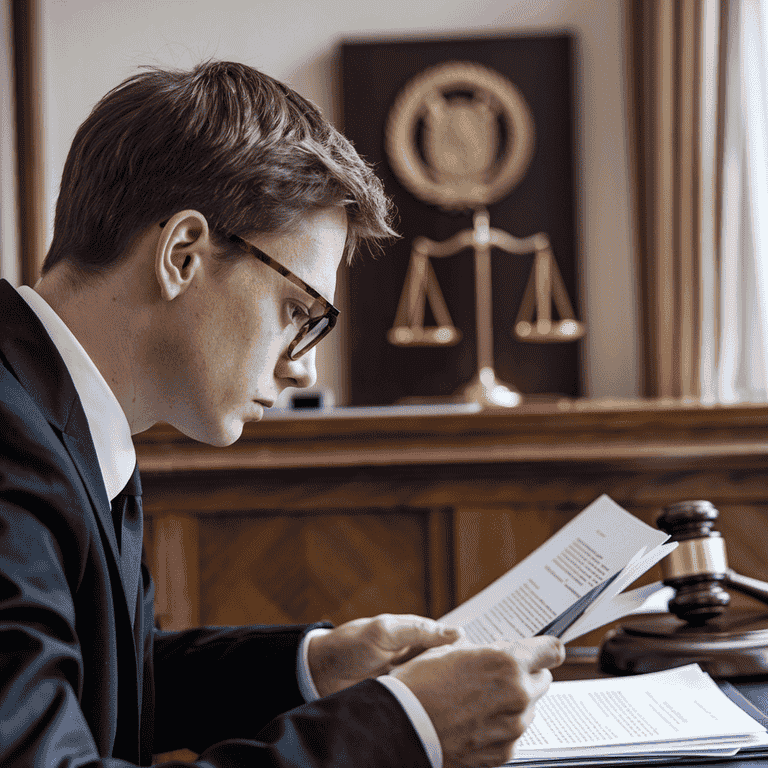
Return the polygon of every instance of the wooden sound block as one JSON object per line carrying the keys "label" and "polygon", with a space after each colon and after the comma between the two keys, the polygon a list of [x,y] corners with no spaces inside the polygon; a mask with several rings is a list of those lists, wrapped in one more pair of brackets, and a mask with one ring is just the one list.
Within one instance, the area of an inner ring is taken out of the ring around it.
{"label": "wooden sound block", "polygon": [[750,677],[768,675],[768,611],[729,611],[719,617],[708,622],[704,626],[694,627],[669,614],[665,614],[627,623],[607,633],[601,645],[598,660],[598,667],[601,672],[618,675],[637,674],[658,671],[696,662],[714,678]]}

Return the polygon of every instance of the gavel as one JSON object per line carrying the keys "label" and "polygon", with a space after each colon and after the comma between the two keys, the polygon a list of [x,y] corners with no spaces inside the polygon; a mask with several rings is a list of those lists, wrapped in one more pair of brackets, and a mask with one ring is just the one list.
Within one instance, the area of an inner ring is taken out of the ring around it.
{"label": "gavel", "polygon": [[667,506],[657,521],[657,526],[669,534],[679,546],[661,561],[663,581],[676,591],[668,606],[669,613],[634,619],[608,631],[601,644],[598,659],[598,670],[610,674],[633,674],[656,671],[689,663],[697,663],[715,678],[750,677],[768,675],[768,615],[764,612],[726,610],[731,598],[726,588],[740,592],[768,604],[768,584],[739,574],[729,567],[723,538],[713,527],[718,516],[718,510],[708,501],[685,501]]}
{"label": "gavel", "polygon": [[720,615],[730,603],[730,596],[724,587],[735,590],[768,604],[768,584],[739,574],[728,566],[725,543],[720,533],[712,529],[718,516],[718,511],[710,502],[700,500],[679,502],[666,507],[657,521],[658,527],[670,534],[672,540],[678,542],[678,547],[661,562],[664,584],[674,587],[676,594],[669,603],[669,611],[690,626],[702,626],[709,620]]}

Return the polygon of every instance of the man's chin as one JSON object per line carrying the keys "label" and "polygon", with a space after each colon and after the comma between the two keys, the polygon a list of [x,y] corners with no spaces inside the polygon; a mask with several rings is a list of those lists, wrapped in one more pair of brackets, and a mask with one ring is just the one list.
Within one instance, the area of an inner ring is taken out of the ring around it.
{"label": "man's chin", "polygon": [[188,437],[196,441],[216,447],[226,447],[232,445],[241,437],[244,424],[242,420],[236,419],[232,419],[226,423],[220,424],[192,425],[173,425]]}

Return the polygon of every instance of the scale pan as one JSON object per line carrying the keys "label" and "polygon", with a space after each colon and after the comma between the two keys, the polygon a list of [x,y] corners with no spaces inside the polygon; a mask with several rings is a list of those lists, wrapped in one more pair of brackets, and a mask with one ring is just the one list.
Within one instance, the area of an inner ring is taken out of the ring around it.
{"label": "scale pan", "polygon": [[586,332],[586,325],[574,319],[568,319],[559,321],[539,321],[535,323],[520,321],[515,324],[513,335],[519,340],[536,343],[553,343],[574,341],[584,336]]}
{"label": "scale pan", "polygon": [[462,337],[461,331],[453,326],[414,327],[406,326],[395,326],[388,331],[387,336],[388,341],[395,346],[406,347],[433,346],[452,346],[458,343]]}

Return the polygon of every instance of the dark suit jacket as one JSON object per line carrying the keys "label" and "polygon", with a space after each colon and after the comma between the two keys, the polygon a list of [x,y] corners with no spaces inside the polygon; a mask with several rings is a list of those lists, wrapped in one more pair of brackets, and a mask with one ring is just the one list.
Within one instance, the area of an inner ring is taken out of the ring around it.
{"label": "dark suit jacket", "polygon": [[160,632],[153,627],[153,584],[143,568],[143,595],[133,629],[121,579],[119,554],[110,508],[85,415],[66,366],[36,316],[6,281],[0,281],[0,766],[104,766],[149,765],[152,754],[185,747],[200,753],[205,766],[410,766],[430,766],[417,735],[396,699],[380,684],[371,680],[312,704],[303,703],[295,676],[297,648],[308,627],[205,628],[179,632]]}

